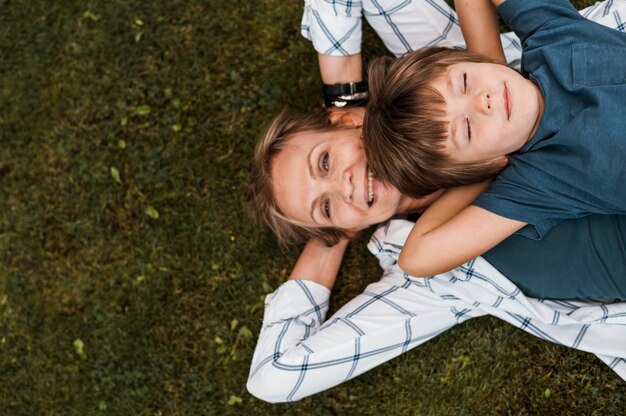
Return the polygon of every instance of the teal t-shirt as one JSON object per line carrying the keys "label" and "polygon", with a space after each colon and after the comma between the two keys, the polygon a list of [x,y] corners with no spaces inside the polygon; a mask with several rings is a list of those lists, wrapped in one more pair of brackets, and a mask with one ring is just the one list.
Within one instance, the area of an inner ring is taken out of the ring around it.
{"label": "teal t-shirt", "polygon": [[543,238],[553,226],[563,220],[577,218],[592,214],[613,214],[626,215],[626,109],[626,34],[584,19],[566,0],[508,0],[497,8],[504,19],[518,35],[523,44],[522,69],[540,89],[545,99],[544,112],[535,135],[522,149],[509,157],[509,164],[496,178],[489,189],[478,197],[473,204],[500,216],[528,223],[519,233],[532,238]]}
{"label": "teal t-shirt", "polygon": [[563,221],[552,229],[541,241],[534,240],[518,235],[513,235],[482,256],[514,283],[528,296],[539,298],[566,299],[612,298],[626,300],[626,216],[602,215],[592,215],[580,219]]}

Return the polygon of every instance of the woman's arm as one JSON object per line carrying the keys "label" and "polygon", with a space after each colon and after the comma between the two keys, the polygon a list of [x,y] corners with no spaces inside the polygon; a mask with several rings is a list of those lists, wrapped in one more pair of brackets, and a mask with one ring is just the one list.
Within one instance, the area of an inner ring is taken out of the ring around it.
{"label": "woman's arm", "polygon": [[360,53],[354,55],[344,56],[335,56],[325,55],[318,53],[318,59],[321,77],[324,84],[337,84],[361,82],[363,78],[362,69],[362,58]]}
{"label": "woman's arm", "polygon": [[[303,280],[295,279],[287,281],[274,292],[266,297],[263,323],[253,357],[247,387],[249,392],[260,399],[270,402],[294,401],[342,383],[425,342],[464,320],[485,314],[460,299],[453,304],[464,311],[460,317],[451,309],[451,305],[428,287],[417,283],[408,285],[404,273],[387,261],[383,279],[367,286],[363,293],[352,299],[326,321],[325,317],[329,304],[330,290],[311,279]],[[382,234],[376,240],[385,254],[380,256],[387,258],[390,245],[397,247],[395,241],[389,245]],[[302,258],[307,259],[312,252],[303,252]],[[300,273],[294,270],[292,278]],[[300,266],[308,263],[299,261]]]}
{"label": "woman's arm", "polygon": [[324,104],[325,108],[340,107],[352,107],[365,106],[367,99],[367,84],[362,81],[362,59],[360,53],[344,56],[331,56],[318,53],[319,66],[322,79]]}
{"label": "woman's arm", "polygon": [[297,261],[288,280],[309,280],[321,284],[329,289],[333,288],[343,257],[349,241],[345,239],[340,240],[336,245],[329,247],[319,240],[313,239],[306,244]]}
{"label": "woman's arm", "polygon": [[488,181],[479,184],[456,188],[448,191],[424,212],[413,228],[403,248],[399,258],[399,265],[407,273],[414,276],[424,277],[446,272],[487,251],[524,226],[525,223],[500,216],[478,207],[470,205],[477,196],[487,188],[490,182]]}

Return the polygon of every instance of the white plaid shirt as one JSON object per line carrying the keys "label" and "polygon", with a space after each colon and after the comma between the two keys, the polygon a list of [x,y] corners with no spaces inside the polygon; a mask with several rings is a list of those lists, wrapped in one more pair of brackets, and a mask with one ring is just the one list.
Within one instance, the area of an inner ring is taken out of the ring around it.
{"label": "white plaid shirt", "polygon": [[327,288],[311,281],[289,280],[267,297],[262,328],[253,358],[247,388],[253,395],[270,402],[294,401],[342,383],[423,343],[456,325],[478,316],[493,315],[539,338],[595,354],[626,381],[626,302],[608,304],[592,301],[552,301],[527,298],[516,286],[480,257],[450,272],[425,279],[411,277],[399,269],[396,259],[414,223],[402,220],[394,220],[378,229],[367,246],[377,256],[384,271],[381,280],[368,286],[363,293],[351,300],[325,322],[330,293]]}
{"label": "white plaid shirt", "polygon": [[[352,55],[360,52],[362,35],[361,24],[363,15],[390,51],[397,56],[427,46],[465,47],[464,41],[456,14],[443,0],[304,0],[304,11],[301,24],[301,32],[304,37],[311,40],[316,51],[323,55],[341,56]],[[580,11],[583,17],[624,32],[626,24],[622,17],[626,18],[626,0],[608,0],[595,4]],[[519,40],[513,32],[500,34],[507,62],[512,66],[519,68],[522,48]]]}

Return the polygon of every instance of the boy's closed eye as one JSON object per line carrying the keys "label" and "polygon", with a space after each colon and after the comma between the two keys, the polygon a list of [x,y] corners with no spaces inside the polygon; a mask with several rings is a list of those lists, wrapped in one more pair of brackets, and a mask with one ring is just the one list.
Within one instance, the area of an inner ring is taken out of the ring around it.
{"label": "boy's closed eye", "polygon": [[[471,124],[468,116],[465,120],[467,135],[467,140],[471,142]],[[468,89],[468,77],[467,73],[463,73],[463,91],[464,95],[467,95]]]}

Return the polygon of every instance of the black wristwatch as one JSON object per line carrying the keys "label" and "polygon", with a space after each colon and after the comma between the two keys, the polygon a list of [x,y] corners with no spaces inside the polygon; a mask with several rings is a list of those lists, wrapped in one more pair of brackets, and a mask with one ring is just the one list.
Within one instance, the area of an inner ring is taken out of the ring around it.
{"label": "black wristwatch", "polygon": [[323,84],[323,91],[324,105],[326,108],[334,106],[337,107],[352,107],[365,105],[368,99],[367,82],[363,81],[362,82],[337,84]]}

